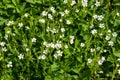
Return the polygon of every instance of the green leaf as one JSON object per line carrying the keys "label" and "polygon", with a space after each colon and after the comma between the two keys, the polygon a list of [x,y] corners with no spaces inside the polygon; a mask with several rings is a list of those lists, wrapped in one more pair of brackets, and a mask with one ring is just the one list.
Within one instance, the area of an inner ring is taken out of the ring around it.
{"label": "green leaf", "polygon": [[113,53],[116,57],[120,57],[120,50],[118,50],[116,51],[114,47],[113,49]]}
{"label": "green leaf", "polygon": [[120,24],[120,20],[116,19],[114,23],[114,26],[119,26]]}
{"label": "green leaf", "polygon": [[34,0],[26,0],[26,2],[30,3],[35,4]]}

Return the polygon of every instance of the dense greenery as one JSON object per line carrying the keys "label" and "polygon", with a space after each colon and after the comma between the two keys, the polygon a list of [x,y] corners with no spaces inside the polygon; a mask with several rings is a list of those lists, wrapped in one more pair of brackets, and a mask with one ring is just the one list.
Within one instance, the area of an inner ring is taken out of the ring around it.
{"label": "dense greenery", "polygon": [[120,0],[0,0],[0,80],[119,80],[120,78]]}

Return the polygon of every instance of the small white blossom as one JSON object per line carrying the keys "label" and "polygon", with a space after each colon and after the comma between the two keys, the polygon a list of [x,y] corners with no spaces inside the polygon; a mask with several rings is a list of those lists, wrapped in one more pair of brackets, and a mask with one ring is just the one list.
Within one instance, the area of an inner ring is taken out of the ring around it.
{"label": "small white blossom", "polygon": [[71,24],[70,20],[66,20],[66,24],[70,25]]}
{"label": "small white blossom", "polygon": [[5,46],[6,43],[4,42],[0,42],[0,46]]}
{"label": "small white blossom", "polygon": [[23,23],[21,22],[22,23],[18,23],[18,25],[20,28],[23,27]]}
{"label": "small white blossom", "polygon": [[108,36],[105,37],[106,40],[110,40],[110,37]]}
{"label": "small white blossom", "polygon": [[42,16],[47,16],[48,12],[44,11],[42,12]]}
{"label": "small white blossom", "polygon": [[119,16],[120,15],[117,11],[116,15]]}
{"label": "small white blossom", "polygon": [[8,39],[8,35],[6,33],[4,37],[6,40]]}
{"label": "small white blossom", "polygon": [[83,7],[87,7],[88,3],[88,0],[82,0],[82,2],[81,2]]}
{"label": "small white blossom", "polygon": [[100,23],[99,26],[100,28],[104,28],[105,24],[104,26],[104,23]]}
{"label": "small white blossom", "polygon": [[50,7],[50,10],[53,12],[51,13],[55,13],[56,12],[54,7]]}
{"label": "small white blossom", "polygon": [[23,54],[19,54],[18,57],[19,59],[23,59],[24,57],[24,55]]}
{"label": "small white blossom", "polygon": [[8,68],[13,67],[12,62],[10,60],[7,65]]}
{"label": "small white blossom", "polygon": [[96,19],[98,18],[98,15],[93,15],[93,18]]}
{"label": "small white blossom", "polygon": [[32,42],[36,42],[36,38],[32,38]]}
{"label": "small white blossom", "polygon": [[83,47],[86,45],[83,43],[81,43],[80,46]]}
{"label": "small white blossom", "polygon": [[101,57],[101,58],[102,59],[98,60],[98,64],[101,65],[102,65],[105,60],[105,57]]}
{"label": "small white blossom", "polygon": [[119,68],[118,73],[120,76],[120,70]]}
{"label": "small white blossom", "polygon": [[60,38],[63,38],[64,36],[64,34],[60,35]]}
{"label": "small white blossom", "polygon": [[26,48],[26,52],[27,52],[31,49],[28,48]]}
{"label": "small white blossom", "polygon": [[91,63],[92,61],[92,59],[88,58],[88,63]]}
{"label": "small white blossom", "polygon": [[76,1],[74,0],[72,0],[71,6],[75,5],[76,3]]}
{"label": "small white blossom", "polygon": [[40,59],[45,60],[46,58],[46,56],[44,55],[42,55],[37,58]]}
{"label": "small white blossom", "polygon": [[68,0],[64,0],[64,4],[68,3]]}
{"label": "small white blossom", "polygon": [[104,16],[103,18],[103,15],[100,15],[96,18],[100,21],[103,20]]}
{"label": "small white blossom", "polygon": [[96,7],[100,6],[100,2],[96,1],[95,6],[98,6]]}
{"label": "small white blossom", "polygon": [[68,45],[63,46],[67,49],[68,47]]}
{"label": "small white blossom", "polygon": [[41,23],[45,23],[45,19],[39,19],[40,24]]}
{"label": "small white blossom", "polygon": [[51,20],[53,20],[53,16],[50,14],[48,14],[48,18]]}
{"label": "small white blossom", "polygon": [[65,28],[61,28],[61,32],[65,32]]}
{"label": "small white blossom", "polygon": [[8,50],[6,49],[8,48],[4,47],[3,46],[2,51],[6,52]]}
{"label": "small white blossom", "polygon": [[103,52],[107,52],[107,50],[105,48]]}
{"label": "small white blossom", "polygon": [[14,21],[9,21],[7,24],[7,26],[12,26],[14,23]]}
{"label": "small white blossom", "polygon": [[117,37],[118,34],[115,32],[113,32],[112,35],[113,37]]}
{"label": "small white blossom", "polygon": [[60,22],[62,22],[62,19],[59,19]]}
{"label": "small white blossom", "polygon": [[28,13],[26,13],[23,15],[27,18],[28,17]]}
{"label": "small white blossom", "polygon": [[90,52],[95,52],[95,50],[96,49],[92,48],[91,47]]}
{"label": "small white blossom", "polygon": [[111,30],[109,28],[108,32],[111,33]]}
{"label": "small white blossom", "polygon": [[75,12],[78,13],[79,11],[79,9],[76,9]]}
{"label": "small white blossom", "polygon": [[64,12],[65,14],[69,14],[69,10],[66,9]]}
{"label": "small white blossom", "polygon": [[30,28],[29,26],[25,26],[25,27],[28,31]]}
{"label": "small white blossom", "polygon": [[92,30],[91,31],[91,32],[93,35],[97,33],[97,31],[98,30],[94,29]]}
{"label": "small white blossom", "polygon": [[113,46],[114,44],[114,42],[113,41],[109,41],[108,44],[109,46]]}
{"label": "small white blossom", "polygon": [[95,48],[99,51],[100,49],[100,47]]}
{"label": "small white blossom", "polygon": [[48,53],[48,50],[44,50],[43,53],[46,54]]}
{"label": "small white blossom", "polygon": [[66,14],[64,12],[60,12],[61,16],[64,16]]}

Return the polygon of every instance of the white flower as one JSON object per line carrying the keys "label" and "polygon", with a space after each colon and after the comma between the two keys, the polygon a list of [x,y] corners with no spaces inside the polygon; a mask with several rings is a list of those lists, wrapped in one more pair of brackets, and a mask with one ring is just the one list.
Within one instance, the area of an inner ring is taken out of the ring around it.
{"label": "white flower", "polygon": [[91,52],[95,52],[95,49],[91,48],[90,51]]}
{"label": "white flower", "polygon": [[25,27],[28,31],[30,28],[29,26],[25,26]]}
{"label": "white flower", "polygon": [[45,23],[45,19],[39,19],[40,24],[41,23]]}
{"label": "white flower", "polygon": [[105,48],[103,52],[107,52],[107,50]]}
{"label": "white flower", "polygon": [[59,19],[60,22],[62,22],[62,19]]}
{"label": "white flower", "polygon": [[63,38],[64,36],[64,34],[60,35],[60,38]]}
{"label": "white flower", "polygon": [[104,28],[104,23],[100,23],[99,26],[100,28]]}
{"label": "white flower", "polygon": [[98,65],[102,65],[104,61],[100,59],[99,61],[98,59]]}
{"label": "white flower", "polygon": [[100,49],[100,47],[95,48],[99,51]]}
{"label": "white flower", "polygon": [[68,47],[68,45],[63,46],[67,49]]}
{"label": "white flower", "polygon": [[48,18],[51,20],[53,20],[53,16],[50,14],[48,14]]}
{"label": "white flower", "polygon": [[8,69],[10,67],[13,67],[12,62],[10,60],[7,65]]}
{"label": "white flower", "polygon": [[70,25],[71,24],[70,20],[66,20],[66,24]]}
{"label": "white flower", "polygon": [[64,0],[64,4],[68,3],[68,0]]}
{"label": "white flower", "polygon": [[56,12],[54,7],[50,7],[50,10],[53,12],[51,13],[55,13]]}
{"label": "white flower", "polygon": [[42,16],[47,16],[48,12],[44,11],[42,12]]}
{"label": "white flower", "polygon": [[24,55],[23,54],[19,54],[18,57],[19,59],[23,59],[24,57]]}
{"label": "white flower", "polygon": [[43,53],[46,54],[48,53],[48,50],[44,50]]}
{"label": "white flower", "polygon": [[20,28],[23,27],[23,23],[21,22],[22,23],[18,23],[18,25]]}
{"label": "white flower", "polygon": [[75,5],[76,3],[76,1],[74,0],[72,0],[71,6]]}
{"label": "white flower", "polygon": [[117,37],[118,34],[115,32],[113,32],[112,35],[113,37]]}
{"label": "white flower", "polygon": [[0,42],[0,46],[5,46],[6,43],[4,42]]}
{"label": "white flower", "polygon": [[37,58],[40,59],[45,60],[46,58],[46,56],[44,55],[42,55]]}
{"label": "white flower", "polygon": [[2,51],[6,52],[8,50],[6,49],[8,48],[4,47],[3,46]]}
{"label": "white flower", "polygon": [[103,20],[104,16],[103,18],[103,15],[100,15],[96,18],[100,21]]}
{"label": "white flower", "polygon": [[70,39],[74,39],[74,36],[70,36]]}
{"label": "white flower", "polygon": [[9,21],[7,24],[7,26],[12,26],[14,23],[14,21]]}
{"label": "white flower", "polygon": [[28,17],[28,13],[26,13],[23,15],[27,18]]}
{"label": "white flower", "polygon": [[109,46],[113,46],[114,44],[114,42],[113,41],[109,41],[108,44]]}
{"label": "white flower", "polygon": [[53,55],[55,59],[56,58],[58,57],[58,54],[55,54]]}
{"label": "white flower", "polygon": [[93,15],[93,18],[96,19],[98,18],[98,15]]}
{"label": "white flower", "polygon": [[75,12],[78,13],[79,11],[80,10],[76,9]]}
{"label": "white flower", "polygon": [[58,56],[62,56],[63,52],[59,50],[56,52],[58,55]]}
{"label": "white flower", "polygon": [[28,48],[26,48],[26,52],[27,52],[31,49]]}
{"label": "white flower", "polygon": [[36,42],[36,38],[32,38],[32,42]]}
{"label": "white flower", "polygon": [[96,1],[95,5],[98,7],[99,5],[100,7],[100,2]]}
{"label": "white flower", "polygon": [[48,44],[45,40],[45,42],[43,42],[43,45],[46,46]]}
{"label": "white flower", "polygon": [[92,61],[92,59],[88,58],[88,63],[91,63]]}
{"label": "white flower", "polygon": [[117,11],[116,15],[119,16],[120,15]]}
{"label": "white flower", "polygon": [[106,40],[110,40],[110,37],[108,36],[105,37]]}
{"label": "white flower", "polygon": [[116,59],[119,61],[120,61],[120,58]]}
{"label": "white flower", "polygon": [[109,28],[108,32],[111,33],[111,30]]}
{"label": "white flower", "polygon": [[60,12],[61,16],[64,16],[66,14],[64,12]]}
{"label": "white flower", "polygon": [[103,61],[105,61],[105,57],[102,56],[101,59]]}
{"label": "white flower", "polygon": [[83,47],[86,45],[83,43],[81,43],[80,46]]}
{"label": "white flower", "polygon": [[66,13],[64,14],[69,14],[69,10],[66,9],[64,12]]}
{"label": "white flower", "polygon": [[87,7],[88,3],[88,0],[82,0],[82,2],[81,2],[83,7]]}
{"label": "white flower", "polygon": [[118,71],[118,74],[120,74],[120,68]]}
{"label": "white flower", "polygon": [[65,28],[61,28],[61,32],[65,32]]}
{"label": "white flower", "polygon": [[91,31],[91,32],[93,35],[97,33],[97,31],[98,30],[94,29],[92,30]]}
{"label": "white flower", "polygon": [[8,35],[6,33],[4,37],[6,40],[8,37]]}

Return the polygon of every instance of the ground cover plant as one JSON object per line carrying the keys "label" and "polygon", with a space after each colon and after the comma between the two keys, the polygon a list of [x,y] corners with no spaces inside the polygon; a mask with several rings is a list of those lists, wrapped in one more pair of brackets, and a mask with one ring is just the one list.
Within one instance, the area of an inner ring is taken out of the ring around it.
{"label": "ground cover plant", "polygon": [[119,80],[120,78],[120,0],[0,0],[0,80]]}

